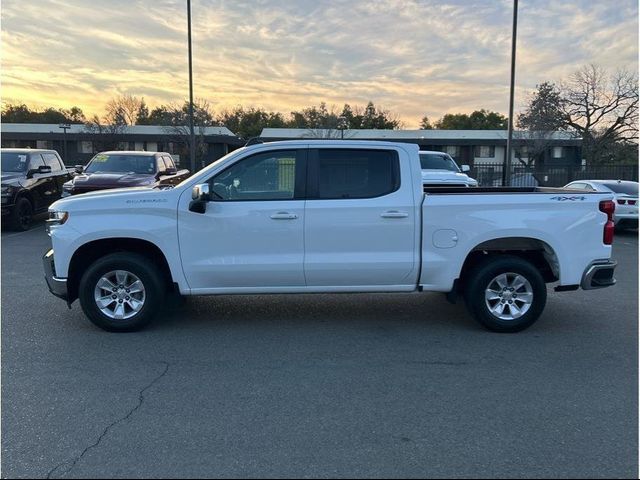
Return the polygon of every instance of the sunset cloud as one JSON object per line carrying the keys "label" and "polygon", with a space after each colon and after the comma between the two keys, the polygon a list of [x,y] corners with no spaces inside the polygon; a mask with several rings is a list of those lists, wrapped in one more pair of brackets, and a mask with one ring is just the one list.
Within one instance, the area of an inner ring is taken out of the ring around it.
{"label": "sunset cloud", "polygon": [[[448,112],[462,112],[482,108],[506,112],[508,105],[509,63],[512,5],[511,1],[419,1],[397,0],[375,1],[230,1],[192,0],[195,97],[208,99],[217,111],[233,105],[259,106],[284,112],[325,101],[330,105],[363,104],[371,100],[398,114],[408,128],[415,128],[424,114],[434,119]],[[108,98],[125,92],[143,97],[152,106],[187,98],[186,9],[184,0],[128,1],[3,0],[2,5],[2,101],[20,101],[36,106],[82,106],[87,113],[101,113]],[[530,90],[542,81],[560,79],[586,63],[597,63],[609,69],[624,67],[637,70],[638,46],[638,2],[538,1],[521,3],[518,43],[517,104],[521,105]]]}

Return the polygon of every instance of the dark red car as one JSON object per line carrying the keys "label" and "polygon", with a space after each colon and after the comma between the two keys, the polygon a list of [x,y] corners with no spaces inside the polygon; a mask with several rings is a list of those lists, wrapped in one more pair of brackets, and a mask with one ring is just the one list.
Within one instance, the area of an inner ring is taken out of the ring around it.
{"label": "dark red car", "polygon": [[76,166],[77,175],[63,185],[62,197],[93,191],[107,189],[144,186],[151,187],[162,185],[176,185],[191,175],[188,169],[178,170],[170,154],[162,152],[130,151],[109,151],[96,154],[85,167]]}

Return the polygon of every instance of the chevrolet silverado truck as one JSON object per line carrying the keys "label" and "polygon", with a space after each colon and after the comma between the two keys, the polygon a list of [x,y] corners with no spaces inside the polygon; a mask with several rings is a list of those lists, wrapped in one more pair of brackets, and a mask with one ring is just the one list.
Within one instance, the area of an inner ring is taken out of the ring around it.
{"label": "chevrolet silverado truck", "polygon": [[86,166],[78,165],[75,168],[77,174],[63,185],[62,197],[100,190],[117,188],[161,185],[170,186],[179,183],[188,177],[190,173],[187,169],[178,170],[170,154],[162,152],[132,151],[109,151],[96,154]]}
{"label": "chevrolet silverado truck", "polygon": [[478,182],[466,174],[471,168],[467,165],[463,165],[459,167],[452,157],[445,152],[433,151],[419,151],[422,171],[422,180],[424,186],[447,186],[470,187],[478,187]]}
{"label": "chevrolet silverado truck", "polygon": [[64,198],[51,206],[48,228],[53,248],[42,257],[49,290],[70,305],[78,298],[85,314],[94,324],[108,331],[131,331],[145,326],[160,310],[169,292],[184,295],[357,292],[444,292],[451,301],[463,296],[472,315],[487,328],[500,332],[515,332],[531,326],[545,309],[548,283],[555,283],[556,292],[613,286],[616,262],[611,260],[614,205],[611,194],[542,188],[423,188],[419,154],[417,145],[364,141],[303,140],[256,144],[230,153],[171,189],[119,189]]}
{"label": "chevrolet silverado truck", "polygon": [[0,153],[1,161],[1,206],[2,220],[6,222],[11,229],[25,231],[31,227],[34,215],[46,213],[52,203],[61,198],[63,184],[73,176],[64,165],[58,153],[54,150],[19,148],[3,148]]}

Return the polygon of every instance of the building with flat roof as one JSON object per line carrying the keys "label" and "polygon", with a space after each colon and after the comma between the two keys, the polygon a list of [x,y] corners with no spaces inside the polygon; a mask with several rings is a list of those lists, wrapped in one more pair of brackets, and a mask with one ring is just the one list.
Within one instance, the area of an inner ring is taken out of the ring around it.
{"label": "building with flat roof", "polygon": [[[267,141],[308,138],[317,139],[380,140],[414,143],[418,144],[421,150],[430,150],[443,151],[451,155],[458,164],[478,165],[504,163],[507,139],[507,130],[378,130],[374,129],[362,130],[344,130],[264,128],[259,139]],[[517,163],[521,160],[528,163],[529,150],[535,148],[542,151],[540,166],[565,165],[582,165],[581,139],[569,132],[558,131],[541,133],[523,132],[515,131],[513,137],[513,162]]]}
{"label": "building with flat roof", "polygon": [[[6,148],[42,148],[56,150],[63,158],[66,165],[85,164],[99,151],[109,149],[145,151],[163,151],[171,154],[178,163],[187,168],[189,160],[186,146],[188,127],[149,126],[145,125],[125,126],[115,129],[107,127],[101,132],[94,131],[81,124],[71,124],[65,133],[59,124],[19,124],[3,123],[1,127],[1,147]],[[208,164],[246,143],[225,127],[196,127],[195,132],[197,137],[202,139],[204,164]],[[66,159],[65,156],[65,137],[66,139]]]}

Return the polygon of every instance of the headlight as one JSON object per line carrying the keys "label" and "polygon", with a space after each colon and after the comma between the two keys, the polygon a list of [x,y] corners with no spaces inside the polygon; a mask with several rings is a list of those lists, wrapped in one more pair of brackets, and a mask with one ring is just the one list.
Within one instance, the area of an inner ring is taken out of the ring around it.
{"label": "headlight", "polygon": [[1,186],[0,189],[0,194],[3,196],[7,196],[11,195],[14,191],[16,187],[8,185],[4,186]]}
{"label": "headlight", "polygon": [[69,218],[69,213],[65,211],[49,211],[49,218],[46,222],[46,231],[49,235],[53,229],[64,224]]}

